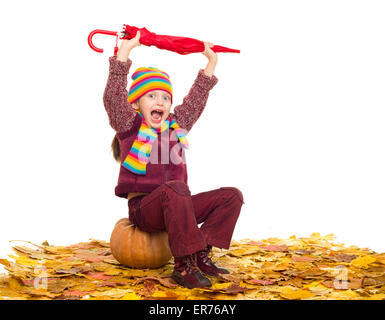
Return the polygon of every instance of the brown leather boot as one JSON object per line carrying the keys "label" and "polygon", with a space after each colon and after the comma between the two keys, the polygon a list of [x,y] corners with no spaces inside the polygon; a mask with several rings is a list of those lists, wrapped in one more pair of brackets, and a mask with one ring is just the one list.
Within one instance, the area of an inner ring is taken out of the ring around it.
{"label": "brown leather boot", "polygon": [[218,274],[228,274],[229,272],[227,269],[218,267],[213,263],[210,256],[212,256],[212,247],[213,246],[209,245],[204,249],[195,253],[197,257],[197,265],[200,270],[206,274],[212,276],[218,276]]}
{"label": "brown leather boot", "polygon": [[196,264],[196,255],[188,255],[183,257],[174,257],[174,270],[172,274],[172,278],[179,284],[190,289],[198,287],[211,287],[212,284],[211,281],[200,272]]}

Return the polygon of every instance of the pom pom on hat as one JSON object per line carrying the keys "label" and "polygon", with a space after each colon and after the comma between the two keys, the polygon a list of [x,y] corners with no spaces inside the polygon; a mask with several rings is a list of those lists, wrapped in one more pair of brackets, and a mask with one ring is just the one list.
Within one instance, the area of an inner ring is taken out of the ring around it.
{"label": "pom pom on hat", "polygon": [[133,81],[130,87],[127,100],[129,103],[133,103],[146,93],[153,90],[162,90],[168,92],[171,96],[171,103],[172,101],[172,88],[171,83],[169,79],[169,75],[163,71],[156,68],[150,67],[143,67],[136,69],[132,76]]}

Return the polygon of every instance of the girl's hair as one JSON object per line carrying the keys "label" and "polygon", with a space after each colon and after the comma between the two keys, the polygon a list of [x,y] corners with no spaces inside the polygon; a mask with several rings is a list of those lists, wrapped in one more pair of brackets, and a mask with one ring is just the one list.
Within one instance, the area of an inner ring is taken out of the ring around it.
{"label": "girl's hair", "polygon": [[113,155],[114,159],[118,162],[120,163],[121,159],[121,152],[118,137],[117,139],[117,135],[115,135],[113,139],[111,144],[111,148]]}

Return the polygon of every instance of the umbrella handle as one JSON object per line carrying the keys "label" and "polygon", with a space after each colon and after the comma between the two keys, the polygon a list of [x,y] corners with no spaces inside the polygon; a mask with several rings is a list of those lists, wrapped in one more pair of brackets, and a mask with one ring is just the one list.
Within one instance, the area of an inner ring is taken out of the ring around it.
{"label": "umbrella handle", "polygon": [[91,48],[92,49],[97,52],[102,53],[103,53],[104,50],[100,48],[98,48],[93,44],[92,39],[95,34],[99,34],[114,35],[116,36],[116,44],[114,48],[114,54],[116,57],[118,50],[118,45],[117,47],[118,41],[118,32],[99,29],[96,29],[91,32],[90,33],[88,37],[88,43]]}

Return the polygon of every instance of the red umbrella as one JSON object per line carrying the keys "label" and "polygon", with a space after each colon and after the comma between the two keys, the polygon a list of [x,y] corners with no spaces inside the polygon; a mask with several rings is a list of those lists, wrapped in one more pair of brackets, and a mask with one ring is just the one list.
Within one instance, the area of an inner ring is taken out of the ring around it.
{"label": "red umbrella", "polygon": [[[125,25],[124,23],[123,27],[122,36],[120,39],[131,39],[135,37],[138,31],[140,31],[140,43],[147,46],[151,46],[153,45],[160,49],[163,49],[176,52],[182,55],[198,52],[204,52],[204,42],[196,39],[185,37],[172,36],[166,35],[159,35],[155,33],[151,32],[144,27],[142,28],[138,28],[133,26]],[[228,48],[222,46],[214,45],[211,49],[215,52],[225,52],[240,53],[240,50]]]}

